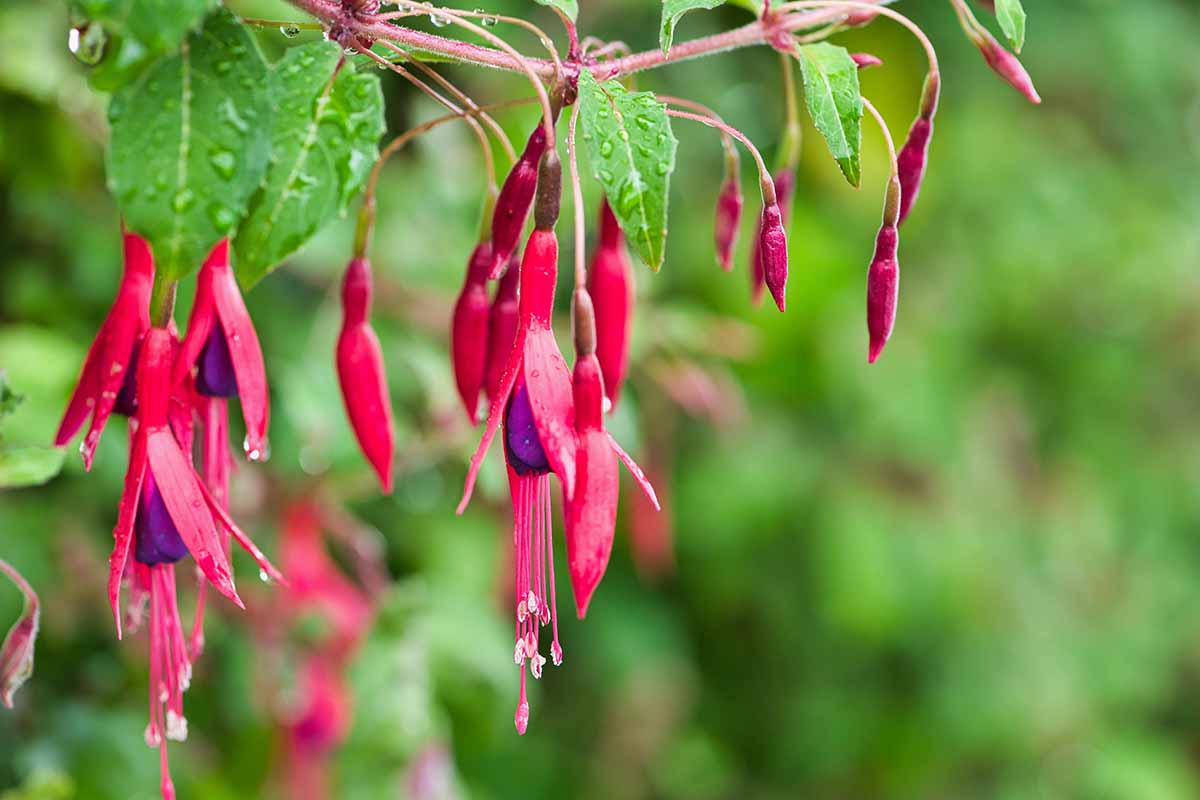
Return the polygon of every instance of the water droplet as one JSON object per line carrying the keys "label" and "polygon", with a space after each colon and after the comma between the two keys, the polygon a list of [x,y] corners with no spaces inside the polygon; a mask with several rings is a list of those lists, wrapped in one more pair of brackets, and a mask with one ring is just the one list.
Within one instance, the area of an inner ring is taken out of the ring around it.
{"label": "water droplet", "polygon": [[184,188],[178,192],[172,201],[172,207],[175,212],[181,214],[188,210],[192,205],[195,199],[195,195],[190,189]]}
{"label": "water droplet", "polygon": [[624,216],[631,216],[639,202],[641,193],[636,182],[632,180],[625,183],[621,189],[618,204],[620,210]]}
{"label": "water droplet", "polygon": [[436,27],[445,27],[451,24],[452,20],[449,16],[431,12],[430,15],[430,22]]}
{"label": "water droplet", "polygon": [[227,74],[232,70],[233,64],[231,61],[225,60],[216,63],[214,68],[218,74],[222,75]]}
{"label": "water droplet", "polygon": [[299,27],[294,25],[286,25],[280,27],[280,31],[283,36],[287,38],[294,38],[299,35],[301,31]]}
{"label": "water droplet", "polygon": [[627,142],[629,141],[630,137],[628,130],[624,128],[620,128],[618,134],[622,141]]}
{"label": "water droplet", "polygon": [[598,174],[602,183],[607,184],[611,183],[613,180],[613,172],[603,169],[598,171]]}
{"label": "water droplet", "polygon": [[607,158],[611,156],[613,152],[614,146],[611,140],[605,140],[600,145],[599,149],[601,156]]}
{"label": "water droplet", "polygon": [[225,150],[215,150],[210,156],[210,162],[214,169],[223,179],[228,180],[233,177],[236,167],[236,157],[232,152]]}
{"label": "water droplet", "polygon": [[264,439],[261,450],[252,448],[248,435],[244,440],[243,447],[249,461],[267,461],[270,456],[270,444]]}
{"label": "water droplet", "polygon": [[643,130],[650,131],[654,126],[654,122],[648,116],[642,115],[635,116],[635,121]]}
{"label": "water droplet", "polygon": [[258,575],[261,582],[269,584],[272,581],[266,570],[260,569]]}
{"label": "water droplet", "polygon": [[103,59],[108,41],[107,33],[100,24],[92,22],[71,28],[68,33],[68,49],[79,62],[89,65],[95,65]]}
{"label": "water droplet", "polygon": [[230,230],[237,221],[237,217],[233,210],[222,204],[218,203],[213,203],[207,209],[209,217],[213,224],[219,231],[224,232]]}
{"label": "water droplet", "polygon": [[667,175],[671,170],[671,164],[666,161],[661,161],[656,164],[656,173],[661,176]]}

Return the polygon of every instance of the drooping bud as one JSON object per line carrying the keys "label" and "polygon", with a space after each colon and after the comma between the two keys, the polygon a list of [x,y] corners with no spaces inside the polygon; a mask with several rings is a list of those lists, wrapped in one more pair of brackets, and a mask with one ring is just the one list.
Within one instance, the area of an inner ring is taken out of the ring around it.
{"label": "drooping bud", "polygon": [[[599,228],[599,244],[588,273],[589,306],[595,308],[595,352],[600,363],[609,400],[614,407],[622,388],[629,361],[629,345],[634,297],[633,270],[619,225],[606,200],[601,205],[601,216]],[[581,328],[577,317],[576,330],[578,336]]]}
{"label": "drooping bud", "polygon": [[988,65],[1001,77],[1026,97],[1031,103],[1040,104],[1041,99],[1029,75],[1017,57],[1000,44],[990,32],[981,27],[973,32],[972,39],[980,51]]}
{"label": "drooping bud", "polygon": [[488,404],[494,401],[502,380],[504,369],[516,338],[518,322],[518,290],[520,278],[520,256],[514,251],[507,270],[499,282],[488,315],[488,344],[485,373]]}
{"label": "drooping bud", "polygon": [[544,122],[540,120],[528,139],[525,148],[506,178],[498,197],[492,221],[492,260],[488,278],[496,279],[516,248],[530,211],[538,179],[538,167],[546,148],[547,143]]}
{"label": "drooping bud", "polygon": [[851,58],[855,63],[859,70],[869,68],[882,66],[883,62],[879,57],[869,53],[862,52],[858,53],[851,53]]}
{"label": "drooping bud", "polygon": [[737,175],[726,175],[717,199],[715,237],[717,257],[722,268],[728,273],[732,268],[732,256],[740,224],[744,201]]}
{"label": "drooping bud", "polygon": [[898,155],[898,171],[901,189],[900,205],[898,225],[904,222],[916,201],[919,194],[927,166],[929,148],[933,131],[933,122],[937,109],[940,90],[940,78],[938,72],[931,72],[926,79],[922,95],[921,109],[908,134],[907,138]]}
{"label": "drooping bud", "polygon": [[[775,191],[764,191],[764,205],[760,219],[758,238],[757,242],[758,260],[762,270],[763,280],[781,312],[786,309],[786,284],[788,276],[788,258],[786,233],[783,224],[783,212]],[[792,191],[787,187],[788,194]]]}
{"label": "drooping bud", "polygon": [[13,696],[32,674],[34,663],[34,652],[39,623],[40,606],[37,595],[25,579],[4,560],[0,558],[0,571],[15,583],[25,597],[23,613],[9,630],[0,647],[0,700],[6,708],[13,708]]}
{"label": "drooping bud", "polygon": [[470,259],[464,284],[454,307],[451,330],[451,352],[456,385],[469,421],[476,425],[479,396],[484,384],[488,347],[488,301],[486,283],[492,260],[491,243],[481,242],[475,248]]}
{"label": "drooping bud", "polygon": [[[762,295],[767,286],[767,280],[763,254],[764,221],[767,216],[767,208],[771,203],[772,197],[777,207],[781,226],[790,216],[791,202],[794,194],[796,177],[795,168],[784,168],[775,175],[772,183],[762,185],[764,209],[760,216],[751,255],[751,300],[756,305],[761,302]],[[786,252],[785,248],[783,281],[786,282],[787,273]],[[772,290],[773,297],[776,291]],[[775,301],[779,303],[778,296]]]}
{"label": "drooping bud", "polygon": [[562,168],[560,159],[556,151],[550,150],[545,152],[539,165],[534,216],[535,229],[539,231],[552,231],[556,225],[560,211],[562,188]]}
{"label": "drooping bud", "polygon": [[364,258],[355,258],[348,265],[343,284],[343,324],[337,344],[337,364],[339,381],[350,422],[362,451],[377,473],[385,493],[391,493],[392,484],[393,427],[391,406],[380,343],[369,321],[369,313],[372,289],[369,263]]}
{"label": "drooping bud", "polygon": [[894,328],[898,298],[898,235],[897,222],[900,197],[899,178],[893,177],[889,182],[885,204],[884,219],[877,236],[875,250],[867,277],[867,318],[869,338],[868,362],[874,363],[884,348]]}
{"label": "drooping bud", "polygon": [[864,10],[859,10],[848,13],[842,23],[845,27],[859,27],[868,24],[880,15],[880,11]]}

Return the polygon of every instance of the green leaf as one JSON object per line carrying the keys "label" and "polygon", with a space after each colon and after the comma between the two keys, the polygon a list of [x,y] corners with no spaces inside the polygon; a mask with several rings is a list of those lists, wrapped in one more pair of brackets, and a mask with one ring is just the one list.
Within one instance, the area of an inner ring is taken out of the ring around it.
{"label": "green leaf", "polygon": [[668,52],[672,42],[675,27],[681,17],[688,12],[694,10],[710,10],[724,4],[725,0],[664,0],[663,5],[660,29],[660,46],[665,56]]}
{"label": "green leaf", "polygon": [[221,238],[231,234],[246,210],[247,202],[262,181],[270,154],[270,130],[269,71],[249,33],[230,13],[221,10],[211,15],[198,33],[189,36],[177,54],[160,60],[137,80],[114,95],[108,112],[112,132],[108,163],[108,180],[128,227],[150,239],[160,276],[168,280],[182,278],[197,268],[209,249]]}
{"label": "green leaf", "polygon": [[14,392],[9,385],[5,371],[0,368],[0,420],[14,411],[25,400],[23,396]]}
{"label": "green leaf", "polygon": [[239,280],[247,289],[305,243],[324,225],[344,212],[352,199],[363,187],[378,153],[378,141],[385,128],[382,94],[377,70],[358,71],[347,64],[332,78],[342,53],[338,46],[330,42],[315,42],[291,49],[273,69],[270,84],[273,103],[276,109],[270,164],[263,186],[251,199],[247,216],[234,240]]}
{"label": "green leaf", "polygon": [[538,4],[549,7],[555,8],[561,11],[570,19],[574,21],[578,14],[578,0],[535,0]]}
{"label": "green leaf", "polygon": [[218,0],[78,0],[75,4],[78,14],[87,20],[102,23],[107,30],[124,33],[140,42],[147,50],[162,53],[176,50],[187,33],[193,30],[208,13],[218,6]]}
{"label": "green leaf", "polygon": [[619,223],[642,260],[655,271],[662,267],[665,251],[670,178],[675,166],[677,140],[672,131],[665,105],[657,101],[651,92],[629,93],[616,79],[599,84],[588,70],[581,70],[578,91],[583,139],[587,146],[593,174],[603,187]]}
{"label": "green leaf", "polygon": [[0,489],[20,488],[41,485],[53,478],[61,471],[65,457],[65,450],[59,448],[30,446],[0,449]]}
{"label": "green leaf", "polygon": [[857,188],[861,180],[861,134],[863,110],[857,66],[846,49],[825,42],[799,47],[796,54],[801,66],[807,105],[816,127],[825,139],[832,154],[848,181]]}
{"label": "green leaf", "polygon": [[1016,52],[1020,53],[1025,39],[1026,15],[1020,0],[996,0],[995,5],[996,16],[1002,30]]}

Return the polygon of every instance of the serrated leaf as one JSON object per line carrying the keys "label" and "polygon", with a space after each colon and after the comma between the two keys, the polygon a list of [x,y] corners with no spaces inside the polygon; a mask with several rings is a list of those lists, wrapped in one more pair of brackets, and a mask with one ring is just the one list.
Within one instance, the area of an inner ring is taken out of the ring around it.
{"label": "serrated leaf", "polygon": [[859,83],[857,66],[846,49],[826,43],[820,43],[798,47],[796,55],[801,67],[807,106],[815,125],[826,141],[830,151],[848,181],[857,188],[861,180],[861,137],[863,106]]}
{"label": "serrated leaf", "polygon": [[682,16],[691,10],[710,10],[724,4],[725,0],[664,0],[663,5],[660,28],[660,46],[665,56],[668,52],[672,42],[675,27]]}
{"label": "serrated leaf", "polygon": [[578,12],[578,0],[535,0],[538,4],[549,7],[555,8],[563,12],[567,17],[573,21],[577,18]]}
{"label": "serrated leaf", "polygon": [[583,139],[587,147],[593,174],[603,187],[614,213],[634,250],[651,269],[658,270],[664,260],[670,178],[674,169],[677,144],[665,107],[650,92],[630,93],[616,79],[599,84],[588,70],[581,70],[578,91]]}
{"label": "serrated leaf", "polygon": [[996,16],[1002,31],[1016,52],[1020,53],[1024,43],[1026,26],[1026,15],[1020,0],[996,0],[995,5]]}
{"label": "serrated leaf", "polygon": [[272,71],[271,92],[276,112],[270,164],[263,187],[252,197],[247,215],[234,240],[239,281],[248,289],[285,258],[305,244],[320,228],[344,212],[352,199],[362,188],[378,154],[378,142],[385,129],[382,94],[377,71],[358,71],[346,64],[333,79],[334,70],[342,55],[339,46],[329,42],[315,42],[289,50]]}
{"label": "serrated leaf", "polygon": [[178,48],[185,35],[196,27],[207,14],[218,6],[220,0],[77,0],[75,4],[78,12],[83,18],[104,24],[106,28],[123,33],[138,40],[145,48],[153,52],[171,52]]}
{"label": "serrated leaf", "polygon": [[197,268],[212,245],[234,230],[265,173],[270,152],[271,108],[269,100],[269,70],[250,35],[229,12],[221,10],[209,16],[201,30],[187,37],[178,54],[163,59],[114,96],[108,112],[112,134],[108,160],[108,182],[128,227],[150,240],[160,277],[179,280]]}
{"label": "serrated leaf", "polygon": [[0,489],[8,489],[35,486],[46,483],[60,472],[63,466],[66,451],[58,448],[29,446],[5,448],[0,449]]}

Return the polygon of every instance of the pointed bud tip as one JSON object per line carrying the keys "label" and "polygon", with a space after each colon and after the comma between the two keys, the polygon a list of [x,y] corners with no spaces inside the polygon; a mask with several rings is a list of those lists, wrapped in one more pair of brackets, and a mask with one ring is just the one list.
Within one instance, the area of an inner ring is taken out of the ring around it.
{"label": "pointed bud tip", "polygon": [[878,339],[872,339],[869,345],[868,360],[868,364],[874,364],[882,352],[886,344],[887,340],[882,338]]}

